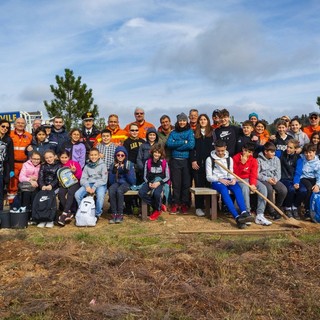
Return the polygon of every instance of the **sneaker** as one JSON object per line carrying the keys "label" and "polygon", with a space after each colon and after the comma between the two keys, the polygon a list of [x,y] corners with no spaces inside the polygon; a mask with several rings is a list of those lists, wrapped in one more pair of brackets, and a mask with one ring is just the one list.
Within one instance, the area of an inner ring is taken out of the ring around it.
{"label": "sneaker", "polygon": [[188,214],[188,209],[190,208],[186,205],[184,203],[181,207],[181,209],[180,209],[182,214]]}
{"label": "sneaker", "polygon": [[21,213],[25,213],[27,208],[26,207],[25,205],[24,207],[20,207],[19,212]]}
{"label": "sneaker", "polygon": [[112,219],[109,220],[109,224],[115,224],[116,222],[117,215],[115,213],[113,216],[112,214]]}
{"label": "sneaker", "polygon": [[265,218],[266,217],[262,214],[258,214],[255,219],[255,223],[259,225],[268,226],[272,224],[272,222]]}
{"label": "sneaker", "polygon": [[74,216],[74,214],[72,213],[67,213],[66,216],[65,220],[66,224],[67,222],[71,222]]}
{"label": "sneaker", "polygon": [[273,219],[274,220],[276,221],[281,219],[282,217],[278,212],[274,211],[275,212],[271,212],[270,215]]}
{"label": "sneaker", "polygon": [[244,224],[246,224],[248,222],[254,222],[254,217],[249,213],[245,211],[243,212],[236,218],[237,222]]}
{"label": "sneaker", "polygon": [[306,210],[304,214],[304,219],[310,221],[311,219],[310,211],[308,210]]}
{"label": "sneaker", "polygon": [[46,226],[46,222],[41,222],[37,224],[37,227],[40,228],[44,228]]}
{"label": "sneaker", "polygon": [[45,226],[47,228],[53,228],[54,226],[54,222],[52,221],[48,222],[47,222]]}
{"label": "sneaker", "polygon": [[170,212],[170,214],[177,214],[178,210],[179,207],[177,205],[173,204],[172,204]]}
{"label": "sneaker", "polygon": [[149,220],[153,221],[157,220],[161,213],[161,211],[156,210],[149,216]]}
{"label": "sneaker", "polygon": [[237,220],[236,223],[237,223],[237,227],[240,229],[246,229],[247,227],[246,223],[242,223]]}
{"label": "sneaker", "polygon": [[288,218],[292,218],[293,217],[292,212],[292,210],[291,209],[287,209],[286,208],[285,213]]}
{"label": "sneaker", "polygon": [[196,209],[196,214],[198,217],[202,217],[206,215],[205,214],[204,212],[201,208],[197,208],[199,209]]}
{"label": "sneaker", "polygon": [[162,204],[161,207],[161,211],[163,212],[167,212],[167,208],[166,205]]}
{"label": "sneaker", "polygon": [[300,216],[298,210],[299,209],[293,209],[292,212],[293,218],[297,220],[300,220]]}
{"label": "sneaker", "polygon": [[58,224],[61,226],[65,226],[67,215],[68,214],[63,212],[59,217],[58,220]]}
{"label": "sneaker", "polygon": [[29,220],[28,223],[29,227],[31,225],[37,225],[37,223],[35,221],[31,220]]}
{"label": "sneaker", "polygon": [[118,224],[122,223],[123,221],[123,215],[120,214],[116,216],[118,217],[115,218],[115,223]]}
{"label": "sneaker", "polygon": [[20,208],[13,207],[10,211],[10,213],[20,213]]}

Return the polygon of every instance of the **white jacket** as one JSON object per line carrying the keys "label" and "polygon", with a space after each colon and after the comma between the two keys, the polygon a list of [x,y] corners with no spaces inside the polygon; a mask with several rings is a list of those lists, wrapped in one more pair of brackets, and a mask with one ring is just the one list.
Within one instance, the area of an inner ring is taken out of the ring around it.
{"label": "white jacket", "polygon": [[[227,159],[229,155],[228,151],[225,152],[225,157],[221,158],[217,156],[214,150],[212,151],[211,152],[211,157],[209,157],[206,160],[206,178],[208,182],[217,182],[220,178],[227,179],[234,179],[234,177],[229,173],[225,170],[221,168],[218,164],[215,164],[213,160],[210,158],[212,157],[214,160],[219,162],[230,170],[232,173],[233,171],[233,160],[230,156],[230,164],[229,168],[228,168]],[[213,169],[211,168],[214,167]]]}

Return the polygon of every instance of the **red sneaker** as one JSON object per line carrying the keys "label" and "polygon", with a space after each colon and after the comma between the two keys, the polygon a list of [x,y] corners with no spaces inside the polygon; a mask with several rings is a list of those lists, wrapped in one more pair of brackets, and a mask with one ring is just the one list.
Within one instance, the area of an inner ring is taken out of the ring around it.
{"label": "red sneaker", "polygon": [[166,205],[162,204],[161,207],[161,211],[166,212],[167,212],[167,209]]}
{"label": "red sneaker", "polygon": [[182,205],[181,208],[181,213],[183,214],[187,214],[188,213],[188,209],[189,209],[187,205]]}
{"label": "red sneaker", "polygon": [[174,204],[172,204],[171,207],[170,213],[172,214],[176,214],[178,211],[178,206]]}
{"label": "red sneaker", "polygon": [[161,211],[156,210],[149,216],[149,220],[150,220],[152,221],[157,220],[161,213]]}

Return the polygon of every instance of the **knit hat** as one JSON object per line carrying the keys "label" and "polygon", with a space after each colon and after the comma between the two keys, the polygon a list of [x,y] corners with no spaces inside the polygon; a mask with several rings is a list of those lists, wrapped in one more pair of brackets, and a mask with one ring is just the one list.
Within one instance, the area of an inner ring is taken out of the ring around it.
{"label": "knit hat", "polygon": [[248,118],[249,118],[250,121],[250,118],[254,116],[255,117],[258,119],[259,119],[258,114],[254,112],[252,113],[250,113]]}
{"label": "knit hat", "polygon": [[114,157],[116,158],[117,153],[122,152],[126,155],[126,159],[128,157],[128,153],[126,148],[123,146],[118,146],[115,150]]}
{"label": "knit hat", "polygon": [[188,121],[188,118],[186,114],[182,112],[182,114],[181,112],[178,116],[177,114],[177,121],[184,121],[182,120],[187,121]]}
{"label": "knit hat", "polygon": [[146,134],[146,138],[147,142],[149,139],[148,137],[150,133],[155,133],[156,135],[156,140],[155,140],[157,143],[158,139],[158,134],[156,128],[152,127],[149,127],[147,130]]}

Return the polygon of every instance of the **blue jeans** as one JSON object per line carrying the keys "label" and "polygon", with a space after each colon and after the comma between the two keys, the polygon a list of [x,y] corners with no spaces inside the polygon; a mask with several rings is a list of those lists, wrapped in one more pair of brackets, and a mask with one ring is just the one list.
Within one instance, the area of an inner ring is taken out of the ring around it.
{"label": "blue jeans", "polygon": [[246,209],[244,198],[240,187],[238,183],[234,185],[225,186],[225,185],[219,182],[212,182],[212,188],[220,193],[224,202],[228,208],[228,209],[235,219],[238,215],[239,215],[230,196],[229,191],[229,190],[235,195],[236,201],[240,210],[240,213],[247,210]]}
{"label": "blue jeans", "polygon": [[129,184],[128,183],[118,184],[120,183],[115,183],[110,186],[108,191],[109,193],[109,197],[111,210],[112,214],[123,214],[124,206],[124,193],[126,193],[130,188]]}
{"label": "blue jeans", "polygon": [[286,179],[281,179],[280,181],[285,185],[288,191],[287,195],[282,205],[286,207],[290,207],[294,206],[298,208],[306,197],[307,195],[307,189],[303,183],[299,183],[299,188],[297,191],[294,187],[294,185],[293,181]]}
{"label": "blue jeans", "polygon": [[[162,200],[162,195],[163,185],[159,185],[157,188],[152,190],[150,187],[149,189],[148,183],[143,183],[142,187],[140,188],[139,193],[140,198],[146,202],[148,204],[152,206],[153,210],[157,210],[159,211],[161,210]],[[152,191],[152,194],[148,193],[151,191]]]}
{"label": "blue jeans", "polygon": [[[95,190],[96,200],[96,211],[95,215],[98,217],[102,214],[104,201],[105,196],[107,189],[107,187],[108,186],[104,185],[99,187]],[[80,206],[81,200],[88,194],[85,187],[83,185],[75,194],[75,198],[78,204],[78,206]],[[90,187],[92,187],[94,184],[95,183],[90,183]]]}
{"label": "blue jeans", "polygon": [[0,174],[0,209],[2,212],[3,208],[4,192],[4,185],[3,174]]}

